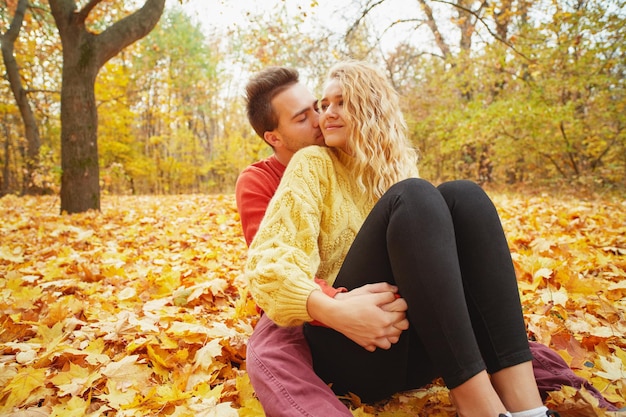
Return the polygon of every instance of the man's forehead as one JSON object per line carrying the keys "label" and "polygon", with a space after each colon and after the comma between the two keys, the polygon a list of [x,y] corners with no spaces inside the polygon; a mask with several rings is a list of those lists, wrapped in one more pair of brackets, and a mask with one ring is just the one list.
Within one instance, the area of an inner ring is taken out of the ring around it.
{"label": "man's forehead", "polygon": [[294,117],[310,108],[317,100],[305,86],[299,83],[296,83],[277,95],[273,100],[274,107],[283,114],[288,114],[290,118]]}

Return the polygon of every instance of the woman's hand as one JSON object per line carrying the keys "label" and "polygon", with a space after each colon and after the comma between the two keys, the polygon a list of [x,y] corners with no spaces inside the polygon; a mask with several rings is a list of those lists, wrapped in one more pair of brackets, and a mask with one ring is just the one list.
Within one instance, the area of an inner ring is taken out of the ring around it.
{"label": "woman's hand", "polygon": [[335,298],[331,298],[319,291],[312,292],[307,302],[307,307],[312,318],[319,321],[341,333],[369,351],[373,351],[377,348],[389,349],[393,343],[397,343],[402,332],[410,327],[406,315],[407,305],[405,300],[397,297],[397,288],[387,283],[377,283],[375,284],[368,284],[344,293],[339,293]]}

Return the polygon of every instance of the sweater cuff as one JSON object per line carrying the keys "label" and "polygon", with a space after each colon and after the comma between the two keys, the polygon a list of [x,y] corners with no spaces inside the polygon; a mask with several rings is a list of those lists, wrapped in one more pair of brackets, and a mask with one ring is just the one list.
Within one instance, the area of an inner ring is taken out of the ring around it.
{"label": "sweater cuff", "polygon": [[[343,287],[336,288],[329,285],[324,279],[315,278],[315,282],[319,285],[323,293],[332,298],[334,298],[338,293],[343,292],[347,292],[347,288]],[[310,324],[316,326],[329,327],[324,324],[314,319]]]}
{"label": "sweater cuff", "polygon": [[342,292],[347,292],[347,288],[343,287],[336,288],[329,285],[327,281],[324,280],[319,278],[315,278],[314,280],[320,287],[323,293],[333,298],[339,293]]}

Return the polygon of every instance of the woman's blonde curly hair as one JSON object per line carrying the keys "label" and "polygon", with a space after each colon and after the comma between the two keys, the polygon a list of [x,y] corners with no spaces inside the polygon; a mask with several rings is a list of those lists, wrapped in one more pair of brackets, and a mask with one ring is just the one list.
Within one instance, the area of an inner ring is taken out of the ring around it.
{"label": "woman's blonde curly hair", "polygon": [[418,155],[407,136],[407,126],[400,108],[399,96],[383,73],[375,67],[365,62],[350,61],[337,64],[329,70],[328,80],[337,79],[341,86],[343,102],[344,117],[350,126],[349,137],[346,144],[346,152],[353,158],[348,158],[351,169],[355,171],[357,183],[369,201],[376,201],[394,184],[401,180],[418,175],[417,167]]}

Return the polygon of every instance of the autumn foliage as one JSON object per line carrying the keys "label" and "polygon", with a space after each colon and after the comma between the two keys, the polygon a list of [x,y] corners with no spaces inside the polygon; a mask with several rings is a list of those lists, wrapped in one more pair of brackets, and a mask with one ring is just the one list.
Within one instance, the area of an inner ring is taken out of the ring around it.
{"label": "autumn foliage", "polygon": [[[192,195],[161,197],[103,197],[102,211],[60,216],[56,197],[0,198],[0,324],[0,416],[129,416],[158,415],[181,416],[263,416],[262,408],[256,400],[245,371],[245,348],[258,315],[240,276],[246,252],[232,195]],[[626,406],[626,202],[615,198],[563,199],[548,195],[523,196],[500,193],[494,195],[508,236],[518,276],[529,336],[557,351],[579,375],[586,378],[620,409]],[[357,398],[345,398],[356,416],[455,415],[444,386],[437,382],[425,389],[397,395],[383,404],[361,405]],[[565,389],[552,393],[547,403],[564,416],[596,416],[619,415],[601,410],[586,390]]]}

